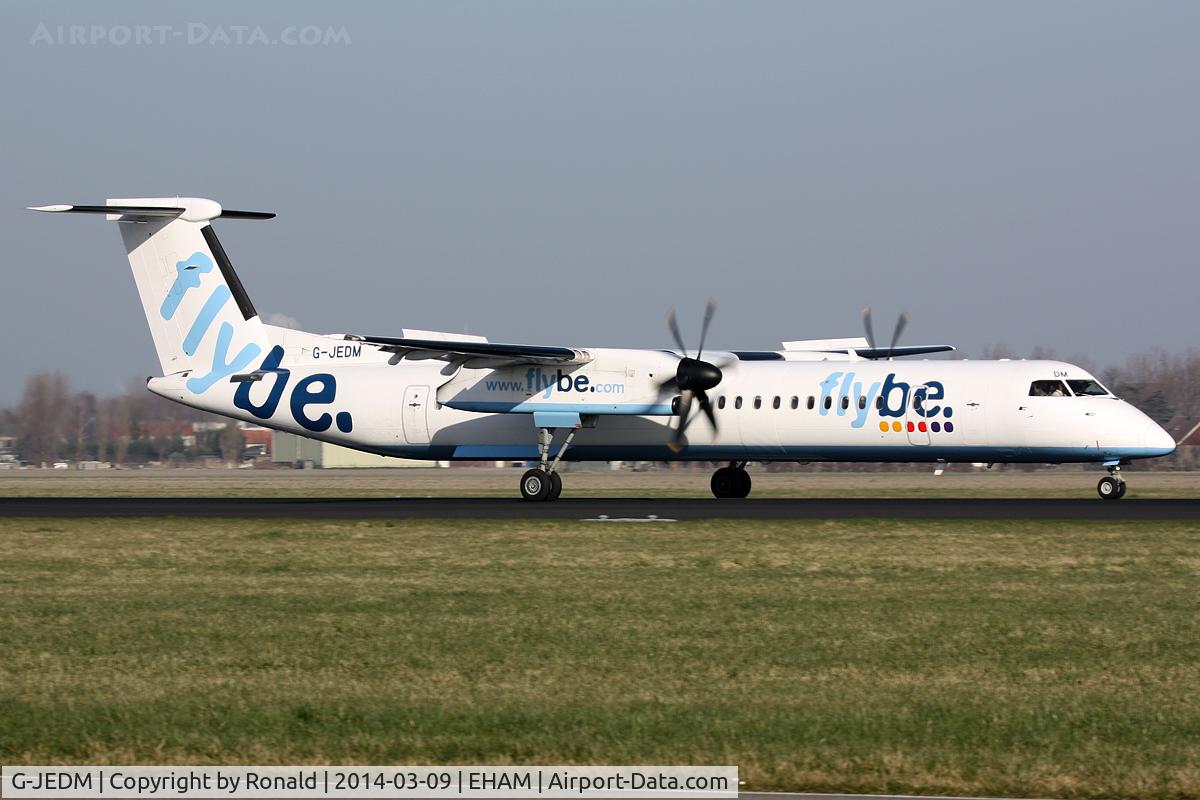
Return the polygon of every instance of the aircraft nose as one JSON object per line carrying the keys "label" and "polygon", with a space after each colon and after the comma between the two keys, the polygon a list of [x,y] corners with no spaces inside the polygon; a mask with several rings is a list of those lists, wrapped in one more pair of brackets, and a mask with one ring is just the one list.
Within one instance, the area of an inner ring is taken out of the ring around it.
{"label": "aircraft nose", "polygon": [[1145,430],[1143,443],[1146,448],[1156,451],[1156,455],[1167,455],[1173,452],[1176,448],[1176,444],[1172,436],[1160,426],[1152,422]]}

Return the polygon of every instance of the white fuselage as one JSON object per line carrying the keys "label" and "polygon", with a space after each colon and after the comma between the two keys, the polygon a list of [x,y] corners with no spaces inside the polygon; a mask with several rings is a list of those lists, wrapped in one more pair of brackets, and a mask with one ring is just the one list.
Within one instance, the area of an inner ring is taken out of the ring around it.
{"label": "white fuselage", "polygon": [[1056,361],[872,361],[804,353],[707,354],[724,371],[720,384],[710,392],[719,428],[716,435],[705,418],[695,418],[687,429],[686,446],[679,454],[667,447],[680,418],[671,413],[675,389],[660,385],[673,375],[679,357],[668,351],[589,349],[592,360],[576,367],[522,366],[471,369],[438,360],[400,361],[369,344],[269,327],[276,359],[267,358],[256,382],[217,384],[198,396],[187,389],[187,374],[151,379],[149,389],[171,399],[257,424],[384,455],[443,460],[520,460],[537,458],[536,429],[582,426],[564,457],[568,460],[897,461],[1040,462],[1110,462],[1166,455],[1175,448],[1170,436],[1140,411],[1114,396],[1033,396],[1030,391],[1033,381],[1091,379],[1082,368]]}

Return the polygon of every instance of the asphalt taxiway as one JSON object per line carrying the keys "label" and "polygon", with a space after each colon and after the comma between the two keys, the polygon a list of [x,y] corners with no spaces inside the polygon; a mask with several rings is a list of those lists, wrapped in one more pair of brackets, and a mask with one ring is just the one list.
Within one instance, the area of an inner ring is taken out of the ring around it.
{"label": "asphalt taxiway", "polygon": [[171,517],[349,519],[465,519],[488,520],[537,519],[624,521],[729,519],[736,520],[889,519],[970,520],[1120,520],[1183,521],[1200,519],[1200,499],[1126,499],[1115,501],[1092,498],[1070,499],[877,499],[835,498],[718,500],[706,498],[564,498],[552,503],[529,503],[516,498],[390,498],[44,497],[0,497],[0,517]]}

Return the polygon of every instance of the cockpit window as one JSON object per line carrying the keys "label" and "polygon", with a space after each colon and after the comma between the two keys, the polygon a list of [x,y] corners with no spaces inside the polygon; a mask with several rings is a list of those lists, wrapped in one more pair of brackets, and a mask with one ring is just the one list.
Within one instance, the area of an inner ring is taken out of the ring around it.
{"label": "cockpit window", "polygon": [[1107,389],[1096,381],[1091,379],[1067,380],[1067,382],[1075,396],[1107,396],[1110,394]]}
{"label": "cockpit window", "polygon": [[1032,382],[1029,393],[1030,396],[1057,396],[1055,397],[1069,396],[1066,386],[1059,380],[1041,380]]}

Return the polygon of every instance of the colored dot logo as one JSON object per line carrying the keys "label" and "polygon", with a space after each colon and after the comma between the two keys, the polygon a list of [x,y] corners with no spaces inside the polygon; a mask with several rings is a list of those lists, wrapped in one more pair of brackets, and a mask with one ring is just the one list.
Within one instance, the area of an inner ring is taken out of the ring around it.
{"label": "colored dot logo", "polygon": [[879,421],[879,429],[882,433],[890,431],[898,433],[905,431],[909,433],[924,432],[930,432],[937,433],[942,432],[951,433],[955,430],[953,423],[949,421],[942,422],[938,421],[927,422],[923,421],[917,423],[909,422],[903,424],[897,420],[890,423],[886,421]]}

